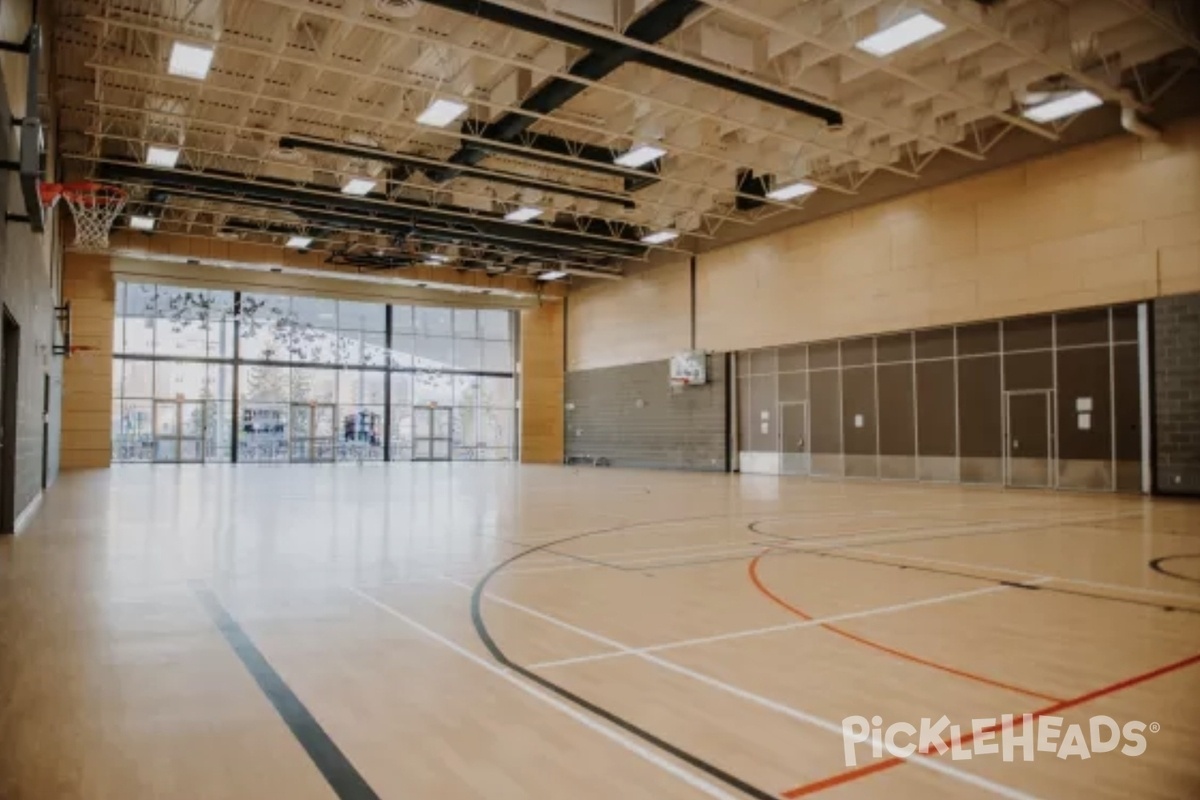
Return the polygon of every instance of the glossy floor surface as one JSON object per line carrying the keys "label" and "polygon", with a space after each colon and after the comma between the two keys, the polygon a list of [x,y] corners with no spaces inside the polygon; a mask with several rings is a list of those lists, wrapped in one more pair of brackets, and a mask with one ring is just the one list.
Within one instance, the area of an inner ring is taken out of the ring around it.
{"label": "glossy floor surface", "polygon": [[[1196,798],[1200,784],[1200,503],[1128,497],[897,484],[501,465],[393,465],[363,466],[129,467],[63,475],[24,534],[0,543],[0,796],[6,800],[74,798],[622,798],[1131,798]],[[871,718],[881,734],[891,731],[896,755],[872,753]],[[864,742],[846,744],[843,725]]]}

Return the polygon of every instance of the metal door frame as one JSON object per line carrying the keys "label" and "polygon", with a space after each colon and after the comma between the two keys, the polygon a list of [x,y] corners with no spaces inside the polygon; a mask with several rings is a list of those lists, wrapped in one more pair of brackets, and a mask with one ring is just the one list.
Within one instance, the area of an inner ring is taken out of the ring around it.
{"label": "metal door frame", "polygon": [[[330,463],[336,461],[337,425],[337,403],[310,401],[289,403],[288,436],[288,462],[295,462],[293,445],[298,441],[307,441],[308,458],[298,463]],[[331,426],[329,437],[318,437],[316,433],[316,415],[318,409],[329,409]],[[295,436],[296,427],[292,416],[299,407],[308,411],[308,425],[307,436]],[[314,456],[317,442],[327,440],[330,447],[330,459],[318,459]]]}
{"label": "metal door frame", "polygon": [[[152,399],[152,414],[151,425],[153,444],[152,463],[193,464],[204,463],[206,459],[207,429],[207,401],[177,397],[173,399]],[[184,436],[183,415],[184,405],[197,404],[201,410],[201,430],[199,436]],[[160,406],[173,406],[174,420],[174,436],[160,435],[158,423]],[[158,442],[161,441],[175,441],[175,457],[171,459],[159,458]],[[183,459],[183,442],[195,442],[198,446],[196,458]]]}
{"label": "metal door frame", "polygon": [[811,426],[811,419],[808,399],[800,400],[776,401],[776,411],[778,416],[777,445],[779,456],[779,474],[793,474],[784,472],[784,464],[783,459],[788,455],[798,455],[784,450],[784,407],[791,406],[804,406],[804,422],[803,427],[804,447],[803,454],[808,455],[808,469],[803,473],[795,474],[812,475]]}
{"label": "metal door frame", "polygon": [[[1056,445],[1053,426],[1054,400],[1054,389],[1026,389],[1022,390],[1005,390],[1003,407],[1004,417],[1004,435],[1003,474],[1005,488],[1043,488],[1052,489],[1057,487],[1057,477],[1055,467]],[[1013,485],[1012,480],[1012,471],[1011,467],[1012,453],[1011,400],[1015,396],[1030,396],[1039,395],[1044,397],[1046,412],[1046,448],[1047,476],[1045,485]]]}
{"label": "metal door frame", "polygon": [[[453,407],[437,405],[421,405],[412,407],[413,416],[412,423],[412,461],[451,461],[453,451]],[[434,415],[439,412],[445,412],[448,424],[446,437],[433,435],[436,430],[434,422]],[[416,432],[417,422],[417,415],[423,412],[429,415],[428,436],[418,436]],[[444,442],[446,446],[446,457],[438,457],[434,455],[434,442]],[[428,443],[429,456],[418,456],[418,443]]]}

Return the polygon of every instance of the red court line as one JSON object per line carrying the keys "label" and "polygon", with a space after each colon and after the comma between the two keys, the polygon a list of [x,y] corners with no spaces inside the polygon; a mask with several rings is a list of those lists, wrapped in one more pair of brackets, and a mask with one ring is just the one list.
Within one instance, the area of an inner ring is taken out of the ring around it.
{"label": "red court line", "polygon": [[[1200,663],[1200,652],[1189,657],[1067,700],[1061,701],[1032,713],[1029,718],[1034,720],[1041,716],[1059,712],[1153,679],[1196,663]],[[859,779],[904,763],[905,759],[893,756],[883,760],[784,791],[780,795],[792,800]],[[961,734],[960,743],[965,745],[975,737],[975,730]],[[1023,715],[1013,717],[1011,728],[1021,727],[1025,719]],[[1001,730],[1005,726],[998,724],[979,731],[979,733],[989,733]],[[927,756],[938,753],[936,748],[920,752],[916,755]],[[952,743],[943,740],[943,744],[948,746]]]}
{"label": "red court line", "polygon": [[[1060,702],[1060,698],[1003,682],[988,677],[922,658],[909,652],[887,646],[828,623],[818,623],[820,627],[858,643],[896,657],[966,679],[1042,700]],[[750,561],[748,570],[750,579],[757,589],[769,599],[804,620],[814,620],[812,616],[784,600],[769,589],[759,577],[758,566],[765,553],[761,553]]]}

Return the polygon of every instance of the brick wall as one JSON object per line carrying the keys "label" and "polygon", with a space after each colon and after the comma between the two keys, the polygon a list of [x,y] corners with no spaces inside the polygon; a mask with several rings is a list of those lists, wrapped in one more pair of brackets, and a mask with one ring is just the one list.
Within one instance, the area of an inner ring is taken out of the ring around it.
{"label": "brick wall", "polygon": [[720,471],[725,470],[727,430],[726,413],[727,400],[725,354],[709,355],[708,384],[673,393],[668,384],[669,366],[666,360],[566,373],[566,453],[568,458],[606,458],[612,466]]}
{"label": "brick wall", "polygon": [[1200,293],[1156,299],[1153,304],[1154,326],[1154,375],[1157,490],[1164,493],[1200,495]]}

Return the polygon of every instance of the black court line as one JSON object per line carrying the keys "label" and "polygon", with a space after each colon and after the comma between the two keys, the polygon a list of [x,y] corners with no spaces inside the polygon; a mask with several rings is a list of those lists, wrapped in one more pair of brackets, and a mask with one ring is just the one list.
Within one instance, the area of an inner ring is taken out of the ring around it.
{"label": "black court line", "polygon": [[258,649],[209,588],[200,583],[192,583],[192,589],[220,632],[329,785],[340,800],[379,800],[379,797]]}
{"label": "black court line", "polygon": [[509,565],[527,556],[570,541],[590,536],[673,522],[698,521],[727,518],[723,514],[680,519],[656,521],[583,532],[531,548],[497,564],[477,582],[472,592],[470,610],[472,622],[477,636],[496,662],[567,701],[657,748],[717,780],[757,800],[778,800],[776,795],[761,789],[694,754],[657,736],[598,704],[576,694],[545,677],[511,660],[490,635],[482,614],[482,601],[488,582],[498,573]]}
{"label": "black court line", "polygon": [[[994,583],[1000,585],[1014,585],[1009,581],[988,576],[935,567],[908,564],[869,558],[858,557],[822,550],[775,550],[774,552],[791,552],[850,561],[881,567],[946,575]],[[1178,611],[1187,613],[1200,614],[1200,609],[1168,603],[1138,600],[1042,584],[1034,586],[1020,586],[1040,591],[1159,609],[1167,611]]]}
{"label": "black court line", "polygon": [[1169,561],[1185,559],[1200,559],[1200,553],[1196,554],[1180,554],[1161,557],[1153,559],[1147,563],[1150,568],[1159,573],[1176,579],[1198,584],[1200,584],[1200,578],[1178,573],[1163,567],[1161,563]]}

